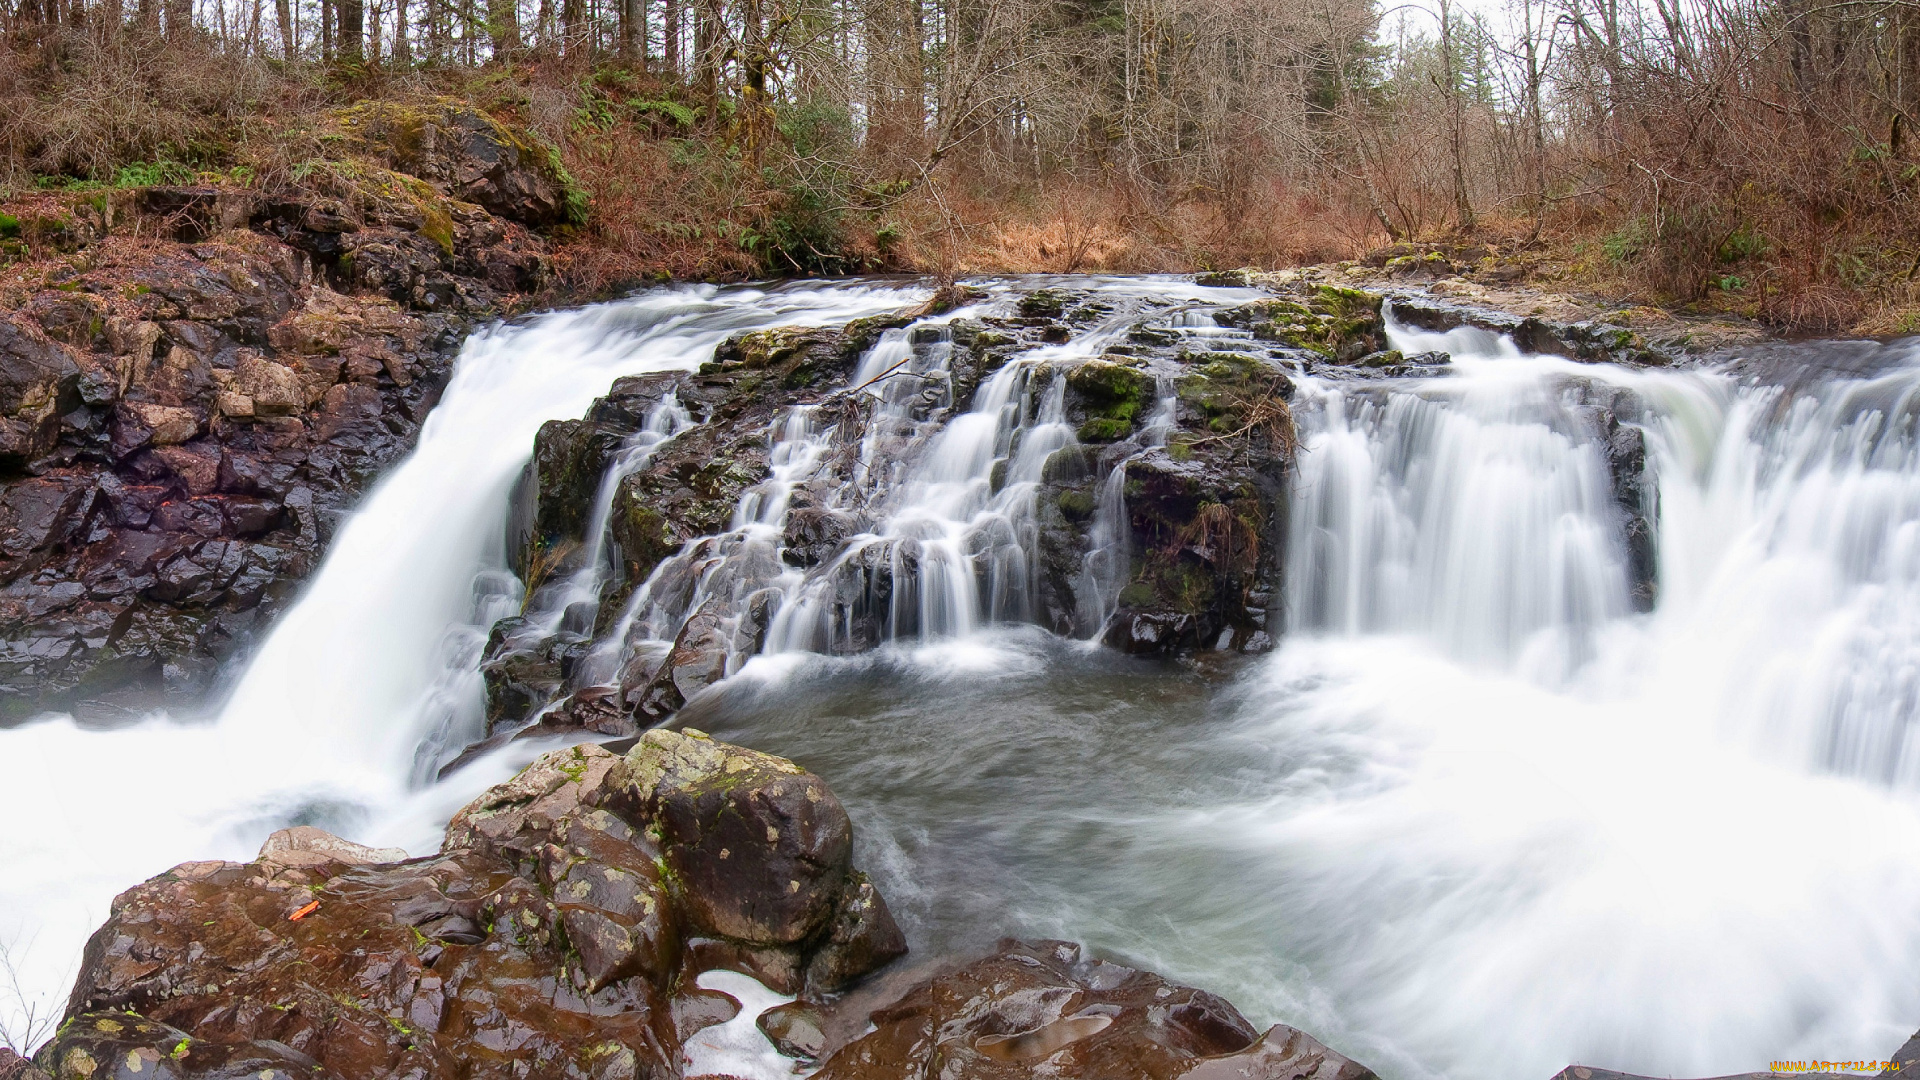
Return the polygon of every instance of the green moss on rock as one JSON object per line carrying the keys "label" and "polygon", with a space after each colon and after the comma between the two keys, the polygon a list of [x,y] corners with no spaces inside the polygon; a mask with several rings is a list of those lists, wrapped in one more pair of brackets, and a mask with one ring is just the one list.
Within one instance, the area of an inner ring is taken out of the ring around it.
{"label": "green moss on rock", "polygon": [[1087,421],[1078,429],[1077,436],[1081,442],[1104,443],[1117,441],[1126,437],[1131,433],[1133,426],[1132,421],[1101,417],[1097,417]]}

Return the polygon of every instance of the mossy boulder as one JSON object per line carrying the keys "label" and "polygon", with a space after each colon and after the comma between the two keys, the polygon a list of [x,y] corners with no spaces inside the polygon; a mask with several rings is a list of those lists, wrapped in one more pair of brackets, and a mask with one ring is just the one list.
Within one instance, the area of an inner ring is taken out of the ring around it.
{"label": "mossy boulder", "polygon": [[1091,359],[1073,366],[1066,371],[1069,415],[1081,420],[1078,435],[1081,442],[1104,443],[1118,441],[1133,433],[1136,423],[1153,407],[1155,386],[1152,376],[1137,367],[1104,359]]}
{"label": "mossy boulder", "polygon": [[356,152],[430,184],[452,197],[479,205],[496,214],[540,229],[584,222],[587,212],[586,195],[562,164],[557,151],[526,132],[510,126],[465,103],[448,97],[417,103],[370,101],[337,112],[335,121]]}
{"label": "mossy boulder", "polygon": [[1224,324],[1252,331],[1256,338],[1316,354],[1329,361],[1343,364],[1386,347],[1382,313],[1383,298],[1379,293],[1333,285],[1320,285],[1311,287],[1301,286],[1288,295],[1258,301],[1219,312],[1216,318]]}
{"label": "mossy boulder", "polygon": [[1176,380],[1176,391],[1182,403],[1196,410],[1206,431],[1217,436],[1243,432],[1263,440],[1271,453],[1289,453],[1293,436],[1291,416],[1286,404],[1296,390],[1287,374],[1264,358],[1238,353],[1214,352],[1184,355],[1188,373]]}
{"label": "mossy boulder", "polygon": [[1024,295],[1016,306],[1021,317],[1029,319],[1059,319],[1064,312],[1071,298],[1068,294],[1058,290],[1042,289]]}
{"label": "mossy boulder", "polygon": [[1231,647],[1254,650],[1266,647],[1266,611],[1278,562],[1278,508],[1285,494],[1280,482],[1285,466],[1278,460],[1265,467],[1254,459],[1220,453],[1215,443],[1203,459],[1159,449],[1135,457],[1127,466],[1126,503],[1136,551],[1131,576],[1120,592],[1118,615],[1108,627],[1107,643],[1136,653],[1219,646],[1224,631]]}

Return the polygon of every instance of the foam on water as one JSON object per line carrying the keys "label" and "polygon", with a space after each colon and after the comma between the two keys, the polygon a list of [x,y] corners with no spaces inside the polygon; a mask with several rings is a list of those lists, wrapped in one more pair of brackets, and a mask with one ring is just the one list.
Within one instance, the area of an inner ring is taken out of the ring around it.
{"label": "foam on water", "polygon": [[781,1055],[756,1025],[757,1018],[766,1011],[795,1000],[772,991],[749,976],[730,971],[718,970],[701,973],[695,980],[699,987],[731,996],[741,1009],[732,1020],[700,1030],[688,1039],[682,1049],[683,1075],[689,1078],[713,1077],[725,1080],[784,1080],[804,1073],[796,1060]]}

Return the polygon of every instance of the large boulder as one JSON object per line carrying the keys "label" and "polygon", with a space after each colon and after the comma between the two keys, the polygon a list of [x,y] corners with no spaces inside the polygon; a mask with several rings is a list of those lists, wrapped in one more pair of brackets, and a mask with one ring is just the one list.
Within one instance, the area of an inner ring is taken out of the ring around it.
{"label": "large boulder", "polygon": [[878,891],[851,867],[852,828],[845,811],[824,782],[785,759],[717,742],[692,729],[682,733],[654,729],[646,733],[606,778],[605,804],[632,819],[648,819],[660,843],[666,882],[697,952],[753,975],[786,992],[836,990],[905,953],[907,945]]}
{"label": "large boulder", "polygon": [[[36,1055],[37,1067],[62,1080],[160,1076],[191,1080],[238,1080],[241,1076],[365,1078],[634,1080],[678,1075],[682,1040],[738,1011],[694,983],[702,971],[725,966],[775,982],[784,963],[786,991],[841,989],[905,951],[872,883],[849,867],[850,824],[823,782],[787,761],[688,734],[652,732],[624,757],[593,745],[550,752],[455,815],[440,854],[408,860],[303,826],[275,833],[252,863],[187,863],[117,897],[109,920],[89,942],[60,1035]],[[717,819],[742,811],[756,815],[744,833]]]}
{"label": "large boulder", "polygon": [[611,804],[656,822],[677,895],[694,930],[758,945],[789,945],[809,938],[831,918],[851,870],[851,820],[823,781],[784,759],[711,740],[699,734],[656,730],[647,732],[609,778]]}
{"label": "large boulder", "polygon": [[815,1062],[825,1080],[886,1080],[934,1073],[950,1080],[1371,1080],[1373,1073],[1284,1025],[1259,1033],[1231,1005],[1212,994],[1094,958],[1070,943],[1006,941],[982,959],[863,980],[906,950],[874,884],[849,866],[850,823],[826,784],[789,761],[684,732],[651,731],[619,754],[598,745],[551,751],[456,814],[439,854],[407,860],[302,826],[276,832],[251,863],[188,862],[116,897],[109,920],[88,943],[63,1025],[30,1064],[0,1051],[0,1080],[387,1080],[526,1080],[637,1080],[680,1076],[689,1039],[738,1015],[743,1001],[698,986],[698,975],[720,967],[750,975],[797,1000],[756,1015],[757,1026],[783,1054]]}
{"label": "large boulder", "polygon": [[[37,1058],[54,1080],[319,1080],[332,1076],[308,1056],[273,1040],[252,1040],[241,1043],[220,1043],[198,1040],[177,1028],[123,1012],[104,1010],[73,1016]],[[0,1077],[7,1076],[1,1062]],[[31,1080],[24,1074],[17,1080]]]}

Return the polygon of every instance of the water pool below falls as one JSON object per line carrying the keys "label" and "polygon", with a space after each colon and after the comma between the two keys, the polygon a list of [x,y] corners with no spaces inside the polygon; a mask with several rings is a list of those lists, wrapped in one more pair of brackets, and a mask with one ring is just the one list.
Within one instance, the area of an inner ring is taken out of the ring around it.
{"label": "water pool below falls", "polygon": [[[1759,1070],[1774,1059],[1885,1059],[1920,1023],[1920,358],[1911,347],[1792,347],[1721,368],[1645,372],[1530,356],[1480,332],[1396,331],[1396,346],[1452,352],[1445,377],[1362,381],[1298,377],[1299,462],[1292,479],[1280,647],[1256,658],[1204,653],[1184,662],[1134,659],[996,619],[1022,566],[1019,506],[968,494],[1007,446],[978,409],[922,441],[900,475],[894,528],[937,538],[954,557],[907,637],[859,657],[817,653],[832,621],[808,613],[809,582],[783,583],[807,622],[687,708],[678,721],[800,761],[829,780],[854,814],[861,854],[921,952],[958,951],[1005,933],[1067,937],[1225,995],[1258,1023],[1291,1022],[1390,1077],[1547,1077],[1569,1061],[1670,1076]],[[471,340],[416,452],[373,491],[215,717],[94,730],[57,716],[0,733],[0,934],[22,976],[20,1001],[0,989],[0,1010],[59,1002],[83,941],[116,891],[184,859],[249,856],[267,831],[296,820],[425,853],[450,812],[547,746],[519,743],[425,783],[473,723],[486,627],[518,606],[502,548],[509,489],[543,420],[576,416],[619,375],[697,366],[727,334],[768,325],[841,322],[922,299],[893,285],[670,290],[496,329]],[[1588,404],[1598,392],[1630,396],[1647,455],[1649,547],[1631,551]],[[1246,297],[1168,279],[1069,281],[1070,286],[1175,306],[1202,333],[1205,308]],[[1027,439],[1049,432],[1044,388],[998,382],[980,390]],[[987,518],[997,538],[977,597],[950,576]],[[771,511],[764,491],[737,524],[745,544]],[[799,448],[815,429],[795,420],[785,434]]]}

